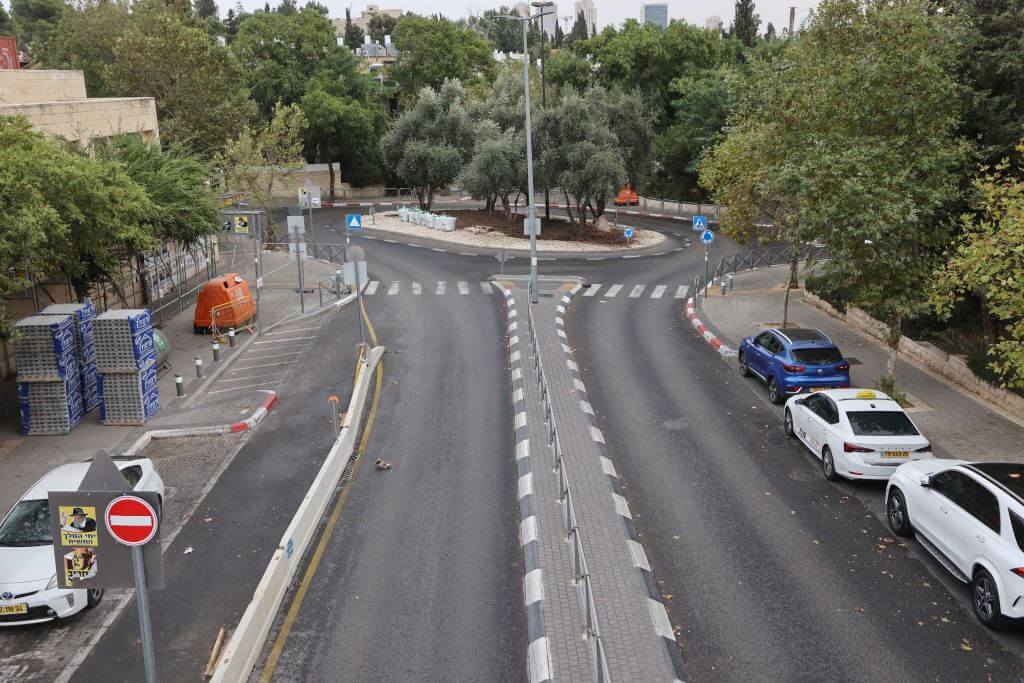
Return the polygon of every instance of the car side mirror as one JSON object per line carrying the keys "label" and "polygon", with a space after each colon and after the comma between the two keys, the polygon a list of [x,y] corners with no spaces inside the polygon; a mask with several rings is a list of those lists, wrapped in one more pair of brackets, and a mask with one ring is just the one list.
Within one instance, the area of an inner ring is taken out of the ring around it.
{"label": "car side mirror", "polygon": [[920,485],[925,488],[931,488],[932,484],[931,476],[925,476],[920,479]]}

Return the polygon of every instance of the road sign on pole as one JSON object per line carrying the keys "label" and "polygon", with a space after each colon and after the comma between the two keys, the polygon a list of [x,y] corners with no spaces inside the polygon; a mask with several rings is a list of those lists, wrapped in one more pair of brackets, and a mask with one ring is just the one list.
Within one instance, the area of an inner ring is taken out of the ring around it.
{"label": "road sign on pole", "polygon": [[705,244],[709,244],[714,241],[715,237],[715,233],[709,229],[705,229],[702,233],[700,237],[701,242]]}
{"label": "road sign on pole", "polygon": [[346,214],[346,225],[347,229],[352,230],[362,230],[363,227],[362,222],[362,214]]}
{"label": "road sign on pole", "polygon": [[627,240],[633,237],[634,236],[634,232],[633,228],[628,227],[623,231],[624,236]]}
{"label": "road sign on pole", "polygon": [[693,215],[691,220],[692,222],[692,231],[700,231],[708,229],[708,224],[707,217],[702,215]]}
{"label": "road sign on pole", "polygon": [[150,504],[141,498],[130,495],[125,495],[114,499],[108,506],[105,513],[105,523],[109,532],[116,542],[129,546],[142,546],[149,542],[156,534],[158,526],[157,514]]}

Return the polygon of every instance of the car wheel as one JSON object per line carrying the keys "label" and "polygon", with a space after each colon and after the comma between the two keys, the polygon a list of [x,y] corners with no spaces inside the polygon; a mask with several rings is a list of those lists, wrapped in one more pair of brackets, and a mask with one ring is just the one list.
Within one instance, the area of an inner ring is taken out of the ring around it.
{"label": "car wheel", "polygon": [[780,404],[784,402],[784,398],[779,389],[776,379],[772,376],[768,382],[768,396],[770,401],[775,404]]}
{"label": "car wheel", "polygon": [[747,362],[745,354],[741,351],[739,354],[740,375],[744,377],[749,377],[751,373]]}
{"label": "car wheel", "polygon": [[889,493],[886,506],[887,514],[887,520],[891,529],[897,536],[908,537],[913,534],[913,529],[911,525],[904,496],[898,488],[892,488]]}
{"label": "car wheel", "polygon": [[840,476],[836,471],[832,453],[829,447],[825,446],[822,452],[822,465],[823,473],[826,479],[833,482],[838,481],[842,478]]}
{"label": "car wheel", "polygon": [[1000,629],[1005,625],[1006,620],[1001,613],[998,590],[994,579],[988,571],[981,569],[976,572],[971,584],[972,604],[976,616],[982,624],[991,629]]}
{"label": "car wheel", "polygon": [[87,607],[92,608],[99,604],[103,597],[104,593],[104,589],[87,589]]}
{"label": "car wheel", "polygon": [[788,408],[785,410],[784,421],[784,430],[785,434],[789,437],[795,437],[795,433],[793,424],[793,420],[791,412]]}

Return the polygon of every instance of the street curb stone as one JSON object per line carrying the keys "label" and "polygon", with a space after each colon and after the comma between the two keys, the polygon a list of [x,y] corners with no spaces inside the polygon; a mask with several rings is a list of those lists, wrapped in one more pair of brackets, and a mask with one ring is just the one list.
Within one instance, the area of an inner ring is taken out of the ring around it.
{"label": "street curb stone", "polygon": [[735,350],[721,342],[707,327],[697,316],[695,310],[695,299],[692,297],[687,300],[685,310],[687,317],[693,327],[704,339],[707,343],[723,357],[733,357],[738,354]]}

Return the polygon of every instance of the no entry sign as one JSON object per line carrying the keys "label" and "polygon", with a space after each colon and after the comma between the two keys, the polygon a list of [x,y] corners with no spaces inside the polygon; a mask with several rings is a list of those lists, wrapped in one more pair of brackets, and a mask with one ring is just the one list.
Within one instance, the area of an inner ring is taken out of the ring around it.
{"label": "no entry sign", "polygon": [[142,546],[149,542],[156,534],[158,523],[156,512],[151,505],[141,498],[134,496],[121,496],[111,501],[106,510],[105,521],[108,530],[115,540],[122,544],[130,546]]}

